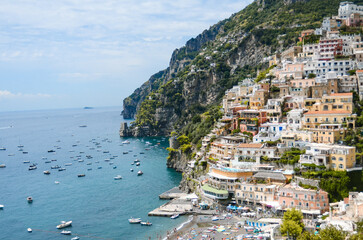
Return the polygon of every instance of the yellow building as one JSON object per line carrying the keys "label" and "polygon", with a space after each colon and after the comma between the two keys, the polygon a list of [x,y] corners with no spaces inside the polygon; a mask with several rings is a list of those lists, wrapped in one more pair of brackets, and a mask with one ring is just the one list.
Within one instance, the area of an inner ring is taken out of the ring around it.
{"label": "yellow building", "polygon": [[355,154],[356,149],[355,147],[347,146],[334,145],[334,148],[332,148],[330,156],[330,165],[332,169],[337,170],[341,170],[343,171],[347,169],[355,167],[356,159],[356,152]]}
{"label": "yellow building", "polygon": [[316,129],[322,124],[342,124],[343,127],[354,128],[355,128],[355,120],[356,116],[355,114],[351,114],[351,111],[343,110],[337,110],[333,111],[310,111],[305,113],[303,119],[303,128],[310,129]]}
{"label": "yellow building", "polygon": [[250,108],[256,110],[262,109],[266,103],[267,101],[267,96],[268,92],[267,91],[263,89],[258,89],[252,97],[250,97]]}
{"label": "yellow building", "polygon": [[344,139],[346,132],[346,128],[342,128],[342,124],[322,124],[315,128],[309,130],[313,132],[313,142],[318,143],[331,143],[331,144],[335,143]]}
{"label": "yellow building", "polygon": [[335,93],[328,96],[322,96],[321,102],[318,102],[313,105],[311,109],[313,111],[342,111],[340,110],[349,111],[351,114],[353,111],[353,94],[351,93]]}

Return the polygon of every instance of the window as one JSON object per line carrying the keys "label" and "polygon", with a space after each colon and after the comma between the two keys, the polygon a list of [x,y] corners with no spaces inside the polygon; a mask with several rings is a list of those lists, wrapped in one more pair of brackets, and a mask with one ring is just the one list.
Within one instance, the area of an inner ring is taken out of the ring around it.
{"label": "window", "polygon": [[342,169],[343,169],[343,164],[339,164],[339,168]]}
{"label": "window", "polygon": [[292,206],[294,206],[294,203],[292,202],[289,204]]}
{"label": "window", "polygon": [[309,207],[309,203],[306,203],[306,207]]}

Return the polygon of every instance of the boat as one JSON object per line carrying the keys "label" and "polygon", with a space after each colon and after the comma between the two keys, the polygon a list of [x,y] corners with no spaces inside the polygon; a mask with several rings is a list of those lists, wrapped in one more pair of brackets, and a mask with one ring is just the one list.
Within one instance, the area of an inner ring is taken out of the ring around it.
{"label": "boat", "polygon": [[132,172],[135,170],[131,169],[129,170]]}
{"label": "boat", "polygon": [[132,218],[128,219],[129,223],[132,224],[136,224],[141,223],[141,219],[139,218]]}
{"label": "boat", "polygon": [[85,165],[92,165],[92,163],[90,162]]}
{"label": "boat", "polygon": [[117,167],[118,166],[113,166],[113,169],[116,169]]}
{"label": "boat", "polygon": [[84,162],[84,160],[78,160],[78,162]]}
{"label": "boat", "polygon": [[5,168],[7,166],[4,164],[0,164],[0,168]]}
{"label": "boat", "polygon": [[63,171],[67,169],[64,168],[58,168],[58,171]]}
{"label": "boat", "polygon": [[27,228],[28,233],[31,233],[32,231],[32,229],[31,228]]}
{"label": "boat", "polygon": [[141,222],[141,225],[144,226],[152,226],[152,223],[148,221],[146,222]]}
{"label": "boat", "polygon": [[59,169],[61,167],[57,165],[55,166],[51,166],[51,169]]}
{"label": "boat", "polygon": [[99,165],[98,169],[102,169],[101,165],[100,167]]}
{"label": "boat", "polygon": [[65,163],[65,166],[71,166],[73,164],[71,163]]}
{"label": "boat", "polygon": [[86,169],[89,171],[90,171],[93,169],[91,168]]}
{"label": "boat", "polygon": [[24,151],[23,154],[27,154],[29,153]]}
{"label": "boat", "polygon": [[220,219],[216,216],[214,216],[214,218],[213,216],[211,220],[214,221],[218,221]]}
{"label": "boat", "polygon": [[4,209],[4,205],[0,205],[0,210]]}
{"label": "boat", "polygon": [[138,176],[144,175],[143,174],[143,173],[140,169],[140,171],[138,171],[138,174],[137,172]]}
{"label": "boat", "polygon": [[141,161],[139,159],[135,159],[134,162],[136,163]]}
{"label": "boat", "polygon": [[87,125],[81,125],[78,127],[83,128],[87,127]]}
{"label": "boat", "polygon": [[65,228],[71,226],[72,225],[72,221],[61,221],[61,224],[57,225],[57,227],[55,228],[60,229]]}
{"label": "boat", "polygon": [[3,147],[2,148],[1,146],[0,151],[5,151],[7,149]]}
{"label": "boat", "polygon": [[72,240],[77,240],[81,239],[77,236],[72,238],[70,239]]}
{"label": "boat", "polygon": [[58,181],[53,182],[56,184],[57,184],[61,183]]}
{"label": "boat", "polygon": [[128,154],[128,152],[123,152],[123,154]]}
{"label": "boat", "polygon": [[121,143],[123,144],[130,144],[130,141],[126,140]]}
{"label": "boat", "polygon": [[140,154],[146,154],[144,152],[140,152]]}
{"label": "boat", "polygon": [[8,154],[8,156],[15,156],[15,154]]}
{"label": "boat", "polygon": [[25,147],[23,146],[25,145],[19,145],[16,147],[21,148]]}
{"label": "boat", "polygon": [[50,171],[48,170],[42,172],[46,175],[49,175],[50,173]]}
{"label": "boat", "polygon": [[109,153],[109,151],[103,151],[103,153]]}
{"label": "boat", "polygon": [[27,199],[28,203],[32,203],[33,202],[33,198],[31,196],[27,197]]}
{"label": "boat", "polygon": [[24,164],[29,163],[31,162],[29,161],[25,160],[27,161],[23,161]]}
{"label": "boat", "polygon": [[78,174],[78,177],[85,177],[85,174]]}
{"label": "boat", "polygon": [[67,231],[63,230],[62,232],[61,230],[61,234],[66,235],[71,235],[71,231]]}
{"label": "boat", "polygon": [[37,169],[37,166],[35,164],[31,164],[33,165],[29,166],[28,170],[33,170]]}
{"label": "boat", "polygon": [[137,161],[136,166],[140,166],[140,162],[138,162]]}
{"label": "boat", "polygon": [[43,163],[51,163],[51,161],[46,161]]}
{"label": "boat", "polygon": [[179,217],[179,214],[175,214],[170,217],[171,219],[175,219]]}
{"label": "boat", "polygon": [[118,176],[114,177],[114,180],[121,180],[122,178],[122,176],[120,175],[116,175]]}
{"label": "boat", "polygon": [[56,151],[52,149],[53,150],[48,150],[48,153],[51,153]]}

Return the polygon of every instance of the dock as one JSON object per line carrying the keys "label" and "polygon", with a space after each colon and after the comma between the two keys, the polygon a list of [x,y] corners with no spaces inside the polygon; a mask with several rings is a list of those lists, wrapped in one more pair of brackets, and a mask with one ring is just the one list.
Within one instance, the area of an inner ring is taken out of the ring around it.
{"label": "dock", "polygon": [[215,210],[202,210],[197,207],[194,207],[192,203],[188,200],[184,198],[175,198],[152,211],[148,213],[148,216],[157,216],[170,217],[175,214],[184,215],[215,215],[219,213]]}
{"label": "dock", "polygon": [[175,187],[159,195],[160,200],[161,199],[165,199],[168,200],[182,197],[187,195],[187,194],[181,191],[178,187]]}

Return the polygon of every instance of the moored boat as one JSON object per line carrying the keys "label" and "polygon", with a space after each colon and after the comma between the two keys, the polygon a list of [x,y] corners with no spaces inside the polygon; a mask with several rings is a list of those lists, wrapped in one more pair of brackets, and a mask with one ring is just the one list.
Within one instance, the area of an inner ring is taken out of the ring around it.
{"label": "moored boat", "polygon": [[31,228],[27,228],[27,230],[30,234],[32,231],[32,229]]}
{"label": "moored boat", "polygon": [[171,219],[175,219],[179,217],[179,214],[175,214],[170,217]]}
{"label": "moored boat", "polygon": [[72,238],[70,239],[72,240],[77,240],[81,239],[77,236]]}
{"label": "moored boat", "polygon": [[141,223],[141,219],[139,218],[132,218],[128,219],[129,223],[134,224],[136,224]]}
{"label": "moored boat", "polygon": [[27,201],[28,203],[32,203],[33,201],[33,199],[30,195],[28,198],[27,196]]}
{"label": "moored boat", "polygon": [[78,174],[78,177],[85,177],[85,174]]}
{"label": "moored boat", "polygon": [[71,235],[71,231],[67,231],[63,230],[62,232],[61,230],[61,234],[66,235]]}
{"label": "moored boat", "polygon": [[122,178],[122,176],[120,175],[116,175],[118,176],[114,177],[114,180],[121,180]]}
{"label": "moored boat", "polygon": [[4,164],[0,164],[0,168],[5,168],[7,166]]}
{"label": "moored boat", "polygon": [[72,225],[72,221],[61,221],[61,224],[57,225],[57,227],[55,228],[60,229],[65,228],[71,226]]}
{"label": "moored boat", "polygon": [[143,175],[143,173],[140,169],[140,171],[138,171],[137,175],[139,176]]}
{"label": "moored boat", "polygon": [[152,223],[148,221],[146,222],[141,222],[141,225],[144,226],[151,226],[152,224]]}
{"label": "moored boat", "polygon": [[50,171],[48,170],[42,172],[46,175],[49,175],[50,173]]}
{"label": "moored boat", "polygon": [[4,209],[4,205],[0,205],[0,210]]}

